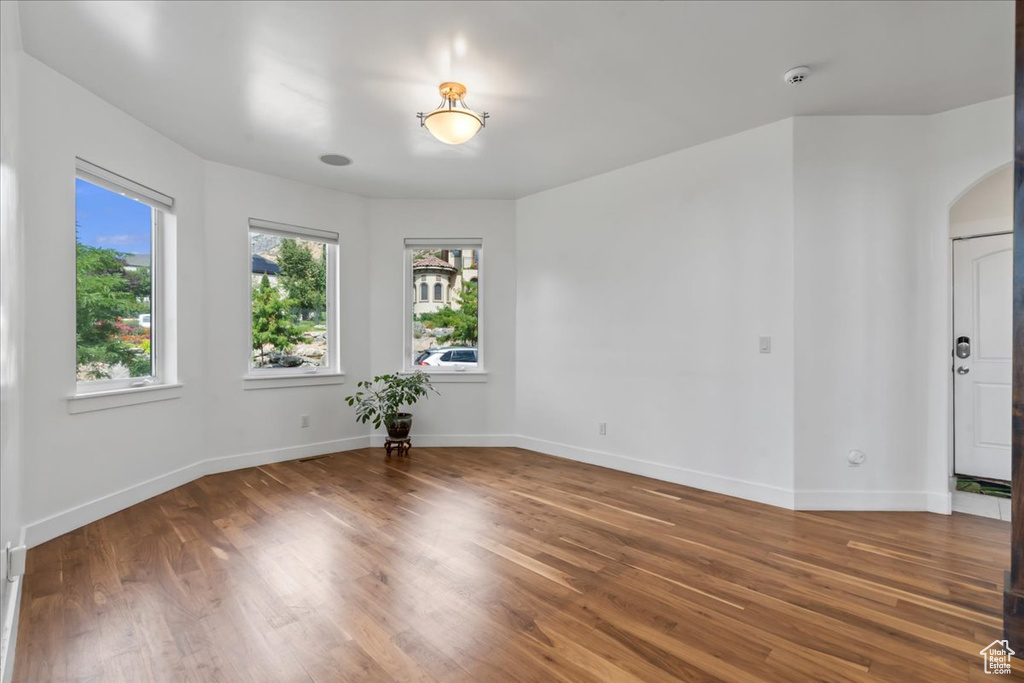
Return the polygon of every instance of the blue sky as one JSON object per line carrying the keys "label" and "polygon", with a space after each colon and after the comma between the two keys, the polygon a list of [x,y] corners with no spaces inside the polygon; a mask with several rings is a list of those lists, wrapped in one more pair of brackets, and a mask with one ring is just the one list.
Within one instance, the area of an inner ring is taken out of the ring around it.
{"label": "blue sky", "polygon": [[114,249],[122,253],[150,254],[151,224],[151,208],[147,205],[76,178],[76,221],[78,225],[78,236],[82,243],[91,246]]}

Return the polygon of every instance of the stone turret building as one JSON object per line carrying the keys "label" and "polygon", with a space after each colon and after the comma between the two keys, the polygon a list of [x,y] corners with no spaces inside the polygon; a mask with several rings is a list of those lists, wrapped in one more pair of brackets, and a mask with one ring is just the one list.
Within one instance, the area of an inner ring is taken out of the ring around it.
{"label": "stone turret building", "polygon": [[413,299],[414,315],[435,312],[446,306],[456,309],[460,308],[456,294],[462,290],[463,282],[476,281],[478,276],[478,254],[471,250],[441,250],[440,257],[429,253],[418,257],[413,260]]}

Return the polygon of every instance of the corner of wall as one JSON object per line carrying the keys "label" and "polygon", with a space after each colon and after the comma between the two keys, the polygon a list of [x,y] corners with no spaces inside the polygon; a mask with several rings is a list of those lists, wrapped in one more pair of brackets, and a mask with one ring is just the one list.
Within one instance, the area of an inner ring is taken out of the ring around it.
{"label": "corner of wall", "polygon": [[0,7],[0,277],[0,379],[0,483],[0,681],[11,681],[21,597],[21,576],[9,580],[3,548],[9,543],[13,546],[22,545],[24,536],[23,521],[22,476],[24,419],[22,408],[24,401],[24,325],[20,324],[25,317],[24,287],[17,285],[24,273],[24,219],[22,201],[23,174],[20,138],[21,128],[22,52],[18,2],[1,2]]}
{"label": "corner of wall", "polygon": [[[783,120],[524,197],[516,201],[516,432],[523,448],[785,507],[793,506],[793,169],[793,119]],[[612,253],[636,268],[620,280],[600,267]],[[758,335],[773,336],[772,355],[758,354]],[[599,435],[597,424],[606,420],[607,434]]]}

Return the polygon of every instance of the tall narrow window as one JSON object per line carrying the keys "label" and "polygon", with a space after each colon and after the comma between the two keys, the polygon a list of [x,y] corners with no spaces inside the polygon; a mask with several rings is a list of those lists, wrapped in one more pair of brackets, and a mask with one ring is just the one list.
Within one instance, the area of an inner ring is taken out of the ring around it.
{"label": "tall narrow window", "polygon": [[254,219],[250,219],[250,259],[251,317],[250,372],[267,376],[317,372],[323,369],[338,373],[337,322],[335,300],[337,285],[338,233]]}
{"label": "tall narrow window", "polygon": [[[482,372],[481,316],[481,265],[482,241],[478,239],[445,240],[406,239],[406,282],[419,283],[419,298],[413,296],[407,303],[409,312],[406,325],[406,370],[417,369],[429,372]],[[470,272],[465,267],[468,256],[475,252]],[[432,293],[427,282],[434,282]]]}
{"label": "tall narrow window", "polygon": [[160,302],[162,297],[161,238],[164,214],[173,208],[172,198],[83,160],[78,160],[75,191],[76,223],[76,377],[79,393],[153,385],[174,380],[166,376],[162,355],[171,341],[166,333]]}

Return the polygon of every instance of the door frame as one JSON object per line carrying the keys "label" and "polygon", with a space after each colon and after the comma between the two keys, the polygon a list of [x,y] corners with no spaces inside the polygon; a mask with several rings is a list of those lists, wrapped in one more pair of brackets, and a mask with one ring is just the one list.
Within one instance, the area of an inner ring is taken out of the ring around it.
{"label": "door frame", "polygon": [[[952,368],[955,364],[953,349],[953,343],[956,323],[954,306],[955,288],[955,246],[957,242],[981,238],[1008,235],[1013,236],[1012,225],[1009,229],[962,236],[950,237],[949,242],[949,287],[948,296],[949,308],[947,338],[947,345],[950,351],[950,369],[948,373],[949,423],[948,433],[949,437],[948,472],[951,482],[951,487],[955,487],[956,469],[955,461],[956,441],[956,430],[955,375]],[[950,208],[965,195],[980,183],[1007,166],[1003,165],[987,174],[974,183],[951,203]]]}
{"label": "door frame", "polygon": [[944,346],[946,363],[940,369],[945,373],[946,399],[946,472],[950,494],[955,490],[955,419],[954,390],[952,366],[952,341],[955,335],[953,309],[954,285],[953,267],[954,263],[954,243],[959,240],[1013,232],[1012,221],[1006,230],[992,231],[974,235],[952,236],[953,226],[951,215],[954,206],[979,185],[997,173],[1014,166],[1013,158],[994,167],[977,177],[952,198],[945,207],[944,218],[945,237],[947,242],[945,278],[945,303],[946,313]]}

